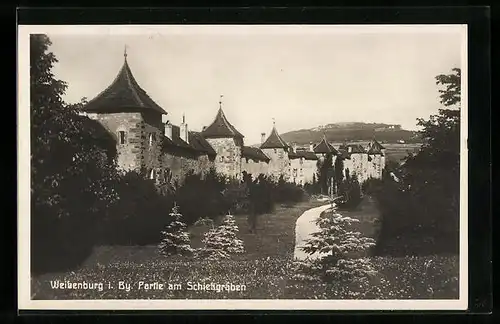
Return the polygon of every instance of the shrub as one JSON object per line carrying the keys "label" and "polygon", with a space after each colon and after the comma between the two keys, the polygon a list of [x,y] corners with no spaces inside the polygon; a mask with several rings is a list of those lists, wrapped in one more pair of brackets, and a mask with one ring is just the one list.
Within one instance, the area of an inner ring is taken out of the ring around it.
{"label": "shrub", "polygon": [[342,198],[338,200],[337,206],[341,209],[353,209],[357,207],[360,203],[362,199],[361,187],[356,177],[352,176],[353,177],[346,178],[341,184],[339,189],[339,193]]}
{"label": "shrub", "polygon": [[191,172],[186,175],[184,183],[175,191],[175,200],[179,203],[180,211],[184,217],[185,221],[189,226],[202,217],[214,218],[225,213],[228,207],[224,199],[223,193],[226,187],[226,179],[222,176],[217,174],[213,168],[204,178],[199,174]]}
{"label": "shrub", "polygon": [[130,171],[123,175],[116,188],[119,198],[115,204],[111,206],[107,215],[101,222],[100,231],[100,239],[101,243],[109,245],[141,245],[156,244],[160,242],[161,238],[161,230],[170,223],[171,219],[164,213],[173,208],[173,198],[169,196],[160,195],[152,180],[146,179],[140,174],[134,171]]}
{"label": "shrub", "polygon": [[274,189],[275,191],[275,201],[279,203],[296,202],[301,202],[304,198],[304,189],[297,185],[292,183],[286,182],[281,176]]}

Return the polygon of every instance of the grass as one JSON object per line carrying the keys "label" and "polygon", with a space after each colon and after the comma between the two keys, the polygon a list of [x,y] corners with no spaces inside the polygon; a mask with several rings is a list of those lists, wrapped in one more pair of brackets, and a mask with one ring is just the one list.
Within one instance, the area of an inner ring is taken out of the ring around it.
{"label": "grass", "polygon": [[[335,283],[310,282],[293,280],[292,258],[295,239],[294,232],[296,219],[306,210],[321,205],[325,202],[309,201],[290,206],[278,206],[273,214],[261,215],[256,234],[249,233],[245,216],[235,216],[240,229],[239,237],[245,242],[246,253],[234,259],[215,262],[204,260],[194,260],[182,257],[165,258],[158,253],[156,246],[104,246],[96,248],[93,254],[80,269],[70,272],[45,274],[32,279],[32,299],[222,299],[226,298],[247,299],[327,299],[354,298],[398,299],[417,298],[458,298],[458,258],[453,256],[403,257],[373,257],[373,263],[379,272],[368,291],[360,291],[353,287],[342,287]],[[369,236],[376,237],[378,213],[372,199],[365,198],[359,208],[345,213],[351,217],[361,219],[357,229]],[[52,289],[51,284],[54,280],[103,284],[97,289]],[[203,225],[190,228],[193,246],[199,246],[202,235],[206,229]],[[214,285],[209,290],[191,290],[194,283]],[[142,283],[163,283],[163,287],[155,286],[147,287]],[[120,281],[130,285],[130,290],[119,288]],[[224,288],[226,284],[233,285],[233,290]]]}

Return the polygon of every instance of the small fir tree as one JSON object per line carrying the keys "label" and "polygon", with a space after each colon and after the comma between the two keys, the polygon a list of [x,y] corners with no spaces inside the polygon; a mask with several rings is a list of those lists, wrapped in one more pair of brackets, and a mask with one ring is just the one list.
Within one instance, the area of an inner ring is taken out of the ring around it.
{"label": "small fir tree", "polygon": [[205,234],[203,239],[204,247],[201,252],[202,256],[214,259],[224,259],[229,258],[231,254],[244,253],[244,248],[243,241],[237,238],[237,234],[239,230],[233,215],[227,214],[220,225],[210,230]]}
{"label": "small fir tree", "polygon": [[334,208],[330,212],[326,212],[318,218],[317,224],[321,229],[317,232],[312,234],[312,238],[308,240],[302,250],[311,255],[317,253],[320,255],[317,259],[309,259],[304,262],[297,262],[296,266],[299,271],[298,276],[302,278],[309,277],[309,278],[318,277],[327,282],[343,282],[348,286],[353,283],[358,287],[368,284],[370,276],[376,273],[369,259],[364,257],[365,252],[371,247],[375,245],[375,241],[371,238],[363,237],[360,232],[353,231],[350,225],[360,221],[340,214]]}
{"label": "small fir tree", "polygon": [[191,254],[193,250],[190,244],[189,234],[187,231],[187,225],[181,221],[182,217],[178,210],[178,207],[175,203],[173,207],[171,213],[169,214],[172,220],[170,224],[166,226],[164,231],[162,231],[163,238],[159,246],[161,253],[165,255],[174,255],[178,254],[183,255]]}

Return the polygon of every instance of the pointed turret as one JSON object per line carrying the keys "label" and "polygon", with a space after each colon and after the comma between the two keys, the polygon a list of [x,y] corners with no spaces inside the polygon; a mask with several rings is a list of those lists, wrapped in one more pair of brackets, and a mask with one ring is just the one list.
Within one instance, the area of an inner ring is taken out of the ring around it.
{"label": "pointed turret", "polygon": [[333,153],[335,155],[339,154],[338,153],[338,151],[329,143],[328,142],[325,135],[324,134],[322,141],[317,145],[313,148],[314,153],[321,154]]}
{"label": "pointed turret", "polygon": [[93,113],[119,112],[126,111],[152,111],[163,114],[167,114],[167,112],[151,99],[143,89],[139,86],[132,73],[127,61],[127,54],[125,48],[124,57],[124,62],[118,74],[112,83],[103,91],[87,103],[83,109],[84,112]]}
{"label": "pointed turret", "polygon": [[260,147],[261,149],[282,148],[284,149],[288,147],[288,146],[284,140],[283,140],[279,134],[276,129],[275,123],[273,121],[273,127],[271,132],[268,138],[262,143]]}
{"label": "pointed turret", "polygon": [[202,135],[207,138],[218,138],[231,137],[236,138],[243,139],[244,137],[227,119],[222,109],[222,101],[219,101],[219,109],[217,114],[213,122],[202,131]]}

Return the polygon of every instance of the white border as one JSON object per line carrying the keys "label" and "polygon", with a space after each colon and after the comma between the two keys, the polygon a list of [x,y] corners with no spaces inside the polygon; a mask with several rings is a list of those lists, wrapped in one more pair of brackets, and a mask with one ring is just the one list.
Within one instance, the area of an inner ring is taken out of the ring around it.
{"label": "white border", "polygon": [[80,26],[67,25],[63,26],[36,26],[21,25],[18,30],[18,190],[18,309],[23,310],[42,310],[46,309],[59,310],[128,310],[133,309],[152,310],[328,310],[465,310],[468,306],[468,244],[467,231],[468,185],[467,124],[467,25],[461,25],[463,38],[462,45],[462,57],[461,155],[460,159],[461,189],[460,216],[460,287],[458,300],[235,300],[66,300],[31,300],[30,248],[30,155],[29,44],[29,34],[35,33],[79,35],[111,34],[122,35],[160,33],[179,34],[235,34],[244,35],[266,33],[292,34],[303,33],[372,33],[389,32],[394,33],[417,32],[456,32],[457,25],[285,25],[278,26],[260,25],[212,25],[208,26],[196,25],[131,25],[109,26],[104,25]]}

